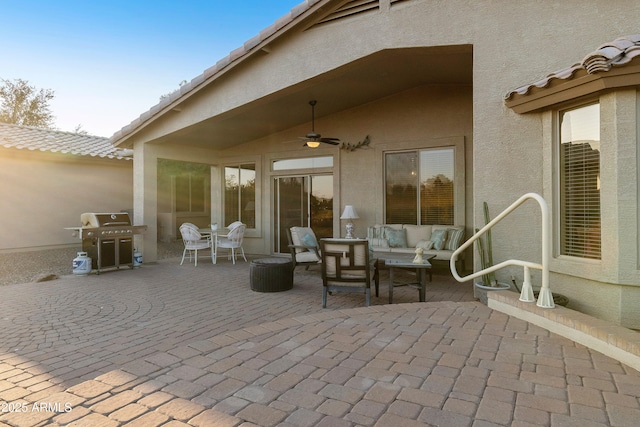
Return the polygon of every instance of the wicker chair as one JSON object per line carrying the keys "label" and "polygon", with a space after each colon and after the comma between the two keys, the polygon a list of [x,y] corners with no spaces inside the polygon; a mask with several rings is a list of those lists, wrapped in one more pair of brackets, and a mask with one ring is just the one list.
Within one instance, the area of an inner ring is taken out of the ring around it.
{"label": "wicker chair", "polygon": [[[184,245],[184,249],[182,259],[180,265],[184,263],[185,256],[189,251],[189,258],[190,262],[193,254],[195,261],[194,263],[197,267],[198,257],[198,251],[200,250],[211,249],[213,253],[213,246],[210,238],[202,236],[197,226],[190,223],[184,223],[179,227]],[[212,253],[211,257],[213,262],[214,258]]]}
{"label": "wicker chair", "polygon": [[229,256],[235,265],[237,254],[237,250],[240,250],[243,257],[246,263],[247,261],[242,245],[244,233],[246,228],[246,224],[240,223],[232,228],[226,236],[220,236],[216,235],[215,248],[213,259],[214,264],[217,262],[218,251],[221,249],[230,249],[230,253]]}
{"label": "wicker chair", "polygon": [[326,308],[328,294],[335,292],[353,292],[365,294],[365,305],[369,307],[371,298],[371,280],[375,280],[376,295],[379,285],[374,269],[374,262],[370,261],[368,241],[363,239],[321,239],[320,243],[322,262],[322,270],[323,290],[322,307]]}

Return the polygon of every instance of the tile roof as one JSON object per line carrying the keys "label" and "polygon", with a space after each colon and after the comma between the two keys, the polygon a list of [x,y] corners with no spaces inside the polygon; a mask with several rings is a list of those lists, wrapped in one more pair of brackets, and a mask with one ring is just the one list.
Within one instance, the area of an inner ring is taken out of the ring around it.
{"label": "tile roof", "polygon": [[508,92],[505,96],[506,101],[517,95],[526,95],[530,93],[532,89],[537,88],[541,89],[550,85],[553,80],[569,80],[575,77],[577,73],[581,71],[589,74],[593,74],[607,72],[616,67],[624,66],[633,61],[636,57],[640,57],[640,34],[635,34],[622,37],[600,46],[593,52],[584,57],[581,62],[550,74],[544,78],[533,83],[525,85]]}
{"label": "tile roof", "polygon": [[232,51],[225,57],[216,62],[216,64],[206,70],[167,96],[162,98],[160,102],[118,131],[110,138],[112,142],[116,142],[132,132],[144,123],[154,117],[164,109],[187,94],[199,88],[211,78],[219,74],[229,66],[240,60],[246,56],[262,43],[277,34],[281,29],[289,24],[312,7],[323,0],[305,0],[290,10],[289,13],[278,19],[270,26],[264,29],[257,35],[247,41],[240,47]]}
{"label": "tile roof", "polygon": [[118,155],[116,147],[110,142],[108,138],[47,129],[24,126],[4,123],[0,123],[0,147],[67,154],[115,159],[129,159],[131,158]]}

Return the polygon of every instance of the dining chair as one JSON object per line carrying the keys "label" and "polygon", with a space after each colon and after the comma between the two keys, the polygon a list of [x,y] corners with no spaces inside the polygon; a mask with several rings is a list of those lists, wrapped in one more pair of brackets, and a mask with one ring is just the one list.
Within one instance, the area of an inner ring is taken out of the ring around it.
{"label": "dining chair", "polygon": [[211,257],[213,263],[214,259],[212,240],[208,237],[204,237],[199,231],[198,227],[190,223],[183,223],[179,228],[183,241],[184,247],[182,259],[180,265],[183,265],[187,252],[189,252],[189,258],[190,262],[193,254],[195,260],[194,264],[197,266],[198,258],[198,251],[200,250],[211,249],[212,254]]}
{"label": "dining chair", "polygon": [[230,249],[230,257],[235,265],[237,254],[237,250],[240,250],[245,262],[247,261],[242,245],[243,241],[244,233],[246,229],[246,224],[240,223],[231,229],[226,236],[220,236],[216,234],[215,239],[213,262],[216,263],[219,250],[222,249]]}

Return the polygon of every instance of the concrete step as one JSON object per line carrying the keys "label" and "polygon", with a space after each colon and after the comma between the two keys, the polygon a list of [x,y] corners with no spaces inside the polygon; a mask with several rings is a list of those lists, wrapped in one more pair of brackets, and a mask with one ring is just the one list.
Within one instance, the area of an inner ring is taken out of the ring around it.
{"label": "concrete step", "polygon": [[535,302],[523,302],[519,300],[520,294],[512,291],[488,292],[488,307],[536,325],[604,354],[640,371],[640,333],[624,327],[557,305],[553,308],[542,308],[537,306]]}

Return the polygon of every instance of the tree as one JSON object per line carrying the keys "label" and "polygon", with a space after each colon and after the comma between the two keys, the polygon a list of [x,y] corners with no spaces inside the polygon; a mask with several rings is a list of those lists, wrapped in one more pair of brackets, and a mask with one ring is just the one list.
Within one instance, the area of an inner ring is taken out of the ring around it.
{"label": "tree", "polygon": [[54,91],[50,89],[42,89],[38,90],[26,81],[21,79],[17,79],[12,82],[4,79],[0,79],[1,84],[0,89],[0,122],[44,128],[53,128],[53,117],[49,104],[54,97]]}
{"label": "tree", "polygon": [[72,132],[80,135],[88,135],[88,131],[87,131],[83,129],[81,124],[78,124],[74,129]]}

